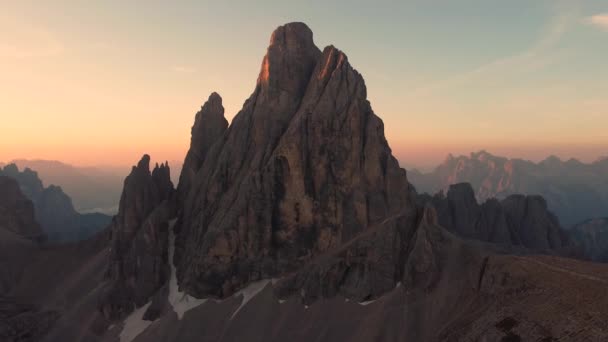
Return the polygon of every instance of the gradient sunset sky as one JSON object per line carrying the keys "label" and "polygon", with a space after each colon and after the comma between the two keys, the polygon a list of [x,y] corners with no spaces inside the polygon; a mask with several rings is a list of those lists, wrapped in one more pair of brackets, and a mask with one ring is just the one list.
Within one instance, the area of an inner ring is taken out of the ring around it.
{"label": "gradient sunset sky", "polygon": [[189,141],[194,115],[213,90],[222,95],[229,122],[253,90],[271,32],[279,25],[292,21],[303,21],[313,29],[315,42],[321,48],[330,43],[343,50],[365,79],[372,108],[384,121],[387,138],[402,166],[429,166],[440,162],[448,153],[463,154],[482,149],[501,155],[538,160],[550,154],[589,161],[608,153],[608,0],[546,0],[284,1],[98,1],[13,1],[0,3],[0,111],[2,126],[0,137],[0,162],[18,158],[56,159],[77,165],[134,164],[144,152],[159,160],[183,160]]}

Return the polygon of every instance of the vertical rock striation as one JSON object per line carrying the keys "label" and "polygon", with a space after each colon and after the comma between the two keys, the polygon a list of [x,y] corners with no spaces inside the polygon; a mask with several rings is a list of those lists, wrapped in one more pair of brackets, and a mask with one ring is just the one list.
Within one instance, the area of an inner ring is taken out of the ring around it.
{"label": "vertical rock striation", "polygon": [[[187,194],[177,227],[176,263],[181,286],[196,296],[228,296],[251,281],[278,276],[294,270],[320,255],[340,247],[391,215],[403,215],[402,225],[413,224],[415,213],[412,189],[387,144],[382,121],[374,114],[366,97],[366,87],[361,75],[351,67],[345,54],[331,45],[322,52],[314,45],[310,29],[302,23],[292,23],[280,27],[273,33],[254,91],[225,133],[209,150]],[[397,280],[392,273],[383,288],[393,286]],[[393,244],[391,238],[385,237],[383,244]],[[393,229],[398,223],[389,222]]]}
{"label": "vertical rock striation", "polygon": [[168,164],[157,165],[151,173],[149,168],[150,156],[144,155],[125,180],[118,213],[113,219],[111,226],[111,250],[109,264],[105,277],[106,281],[99,305],[102,312],[108,319],[118,319],[131,312],[134,308],[144,305],[167,281],[170,270],[168,263],[168,219],[174,215],[172,202],[173,186],[170,180],[170,170]]}
{"label": "vertical rock striation", "polygon": [[228,123],[224,116],[224,109],[222,105],[222,99],[219,94],[214,92],[209,97],[201,109],[196,115],[194,124],[191,130],[191,143],[182,167],[179,184],[177,190],[181,202],[187,194],[191,187],[196,174],[202,165],[213,144],[222,137],[228,126]]}

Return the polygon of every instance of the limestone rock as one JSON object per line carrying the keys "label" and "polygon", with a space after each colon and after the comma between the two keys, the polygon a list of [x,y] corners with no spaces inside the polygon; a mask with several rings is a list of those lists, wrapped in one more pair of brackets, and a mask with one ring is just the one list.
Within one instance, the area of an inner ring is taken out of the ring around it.
{"label": "limestone rock", "polygon": [[171,200],[173,186],[170,180],[170,170],[167,164],[157,165],[151,173],[149,168],[150,156],[144,155],[125,180],[124,190],[121,198],[119,212],[114,218],[111,227],[111,250],[108,268],[105,277],[104,291],[99,301],[99,308],[108,319],[118,319],[148,302],[150,298],[167,280],[170,270],[168,263],[168,220],[174,216],[174,207]]}
{"label": "limestone rock", "polygon": [[183,164],[177,191],[181,201],[186,195],[192,185],[192,181],[198,171],[202,165],[209,151],[215,142],[220,139],[228,127],[228,123],[224,116],[224,109],[222,105],[222,99],[219,94],[214,92],[209,97],[207,101],[196,115],[194,124],[191,131],[191,139],[190,148]]}
{"label": "limestone rock", "polygon": [[[292,23],[278,28],[273,34],[255,90],[226,132],[207,155],[188,195],[177,226],[178,234],[176,256],[180,285],[195,296],[228,296],[251,281],[277,276],[296,268],[315,256],[337,248],[371,226],[392,215],[403,214],[405,227],[412,223],[415,211],[412,193],[405,174],[392,155],[384,136],[382,121],[374,114],[366,97],[366,88],[362,76],[351,67],[345,54],[331,45],[321,53],[313,43],[311,31],[302,23]],[[389,276],[386,282],[367,282],[374,294],[394,285],[395,277]],[[392,237],[384,235],[370,244],[380,244],[378,248],[392,248]],[[358,282],[353,272],[352,283]]]}

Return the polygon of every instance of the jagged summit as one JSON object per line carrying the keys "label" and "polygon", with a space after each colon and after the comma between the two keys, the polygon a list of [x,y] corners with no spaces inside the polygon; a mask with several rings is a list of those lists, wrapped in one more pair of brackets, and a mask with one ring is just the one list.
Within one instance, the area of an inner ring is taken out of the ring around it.
{"label": "jagged summit", "polygon": [[[303,23],[292,23],[280,27],[272,34],[269,47],[263,61],[257,86],[226,132],[216,131],[218,138],[200,160],[200,168],[189,182],[185,176],[177,187],[184,192],[184,201],[176,228],[176,258],[178,279],[188,293],[198,296],[227,296],[250,282],[280,275],[323,252],[337,247],[386,217],[400,213],[405,216],[404,225],[413,225],[415,208],[405,173],[392,155],[384,134],[383,123],[373,112],[369,103],[363,78],[349,63],[345,54],[333,46],[326,47],[322,52],[314,45],[312,32]],[[394,285],[400,279],[390,276],[374,285],[369,277],[368,291],[377,292]],[[190,155],[203,145],[195,142],[194,129]]]}
{"label": "jagged summit", "polygon": [[137,169],[143,171],[148,171],[149,173],[150,163],[150,157],[148,154],[144,154],[140,160],[137,164],[137,165],[133,167],[133,169]]}
{"label": "jagged summit", "polygon": [[118,214],[113,218],[110,228],[112,238],[110,255],[105,277],[106,281],[98,306],[106,318],[117,319],[132,311],[136,307],[143,305],[166,281],[169,270],[167,263],[167,220],[174,215],[171,201],[173,192],[168,163],[159,164],[150,172],[150,156],[145,154],[125,179],[123,192],[120,201]]}
{"label": "jagged summit", "polygon": [[260,96],[265,97],[273,98],[281,92],[285,92],[292,96],[301,96],[304,92],[308,83],[311,73],[321,52],[314,43],[312,31],[303,23],[291,23],[279,27],[273,32],[267,52],[263,59],[261,68],[258,80],[258,84],[261,88]]}
{"label": "jagged summit", "polygon": [[209,95],[208,99],[196,114],[194,123],[191,130],[191,140],[190,147],[185,158],[180,176],[180,180],[178,186],[178,192],[180,203],[192,185],[192,180],[202,165],[213,144],[222,137],[228,127],[228,122],[224,116],[224,109],[221,96],[218,93],[214,92]]}

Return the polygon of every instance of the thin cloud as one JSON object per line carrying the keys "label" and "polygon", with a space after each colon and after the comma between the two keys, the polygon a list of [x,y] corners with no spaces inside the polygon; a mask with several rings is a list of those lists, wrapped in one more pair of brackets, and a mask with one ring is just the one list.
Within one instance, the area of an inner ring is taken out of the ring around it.
{"label": "thin cloud", "polygon": [[542,68],[553,62],[555,56],[548,55],[547,51],[557,45],[565,33],[576,23],[579,16],[578,8],[565,1],[559,3],[556,7],[556,14],[549,23],[536,43],[526,50],[516,54],[497,59],[467,72],[423,86],[414,90],[409,96],[416,97],[429,95],[442,89],[458,86],[468,83],[483,76],[490,75],[500,71],[510,70],[513,71],[529,71]]}
{"label": "thin cloud", "polygon": [[608,31],[608,13],[601,13],[603,14],[599,14],[588,17],[586,21],[590,24],[594,26],[603,30]]}
{"label": "thin cloud", "polygon": [[197,72],[197,69],[189,66],[173,66],[172,65],[171,70],[178,73],[193,73]]}

